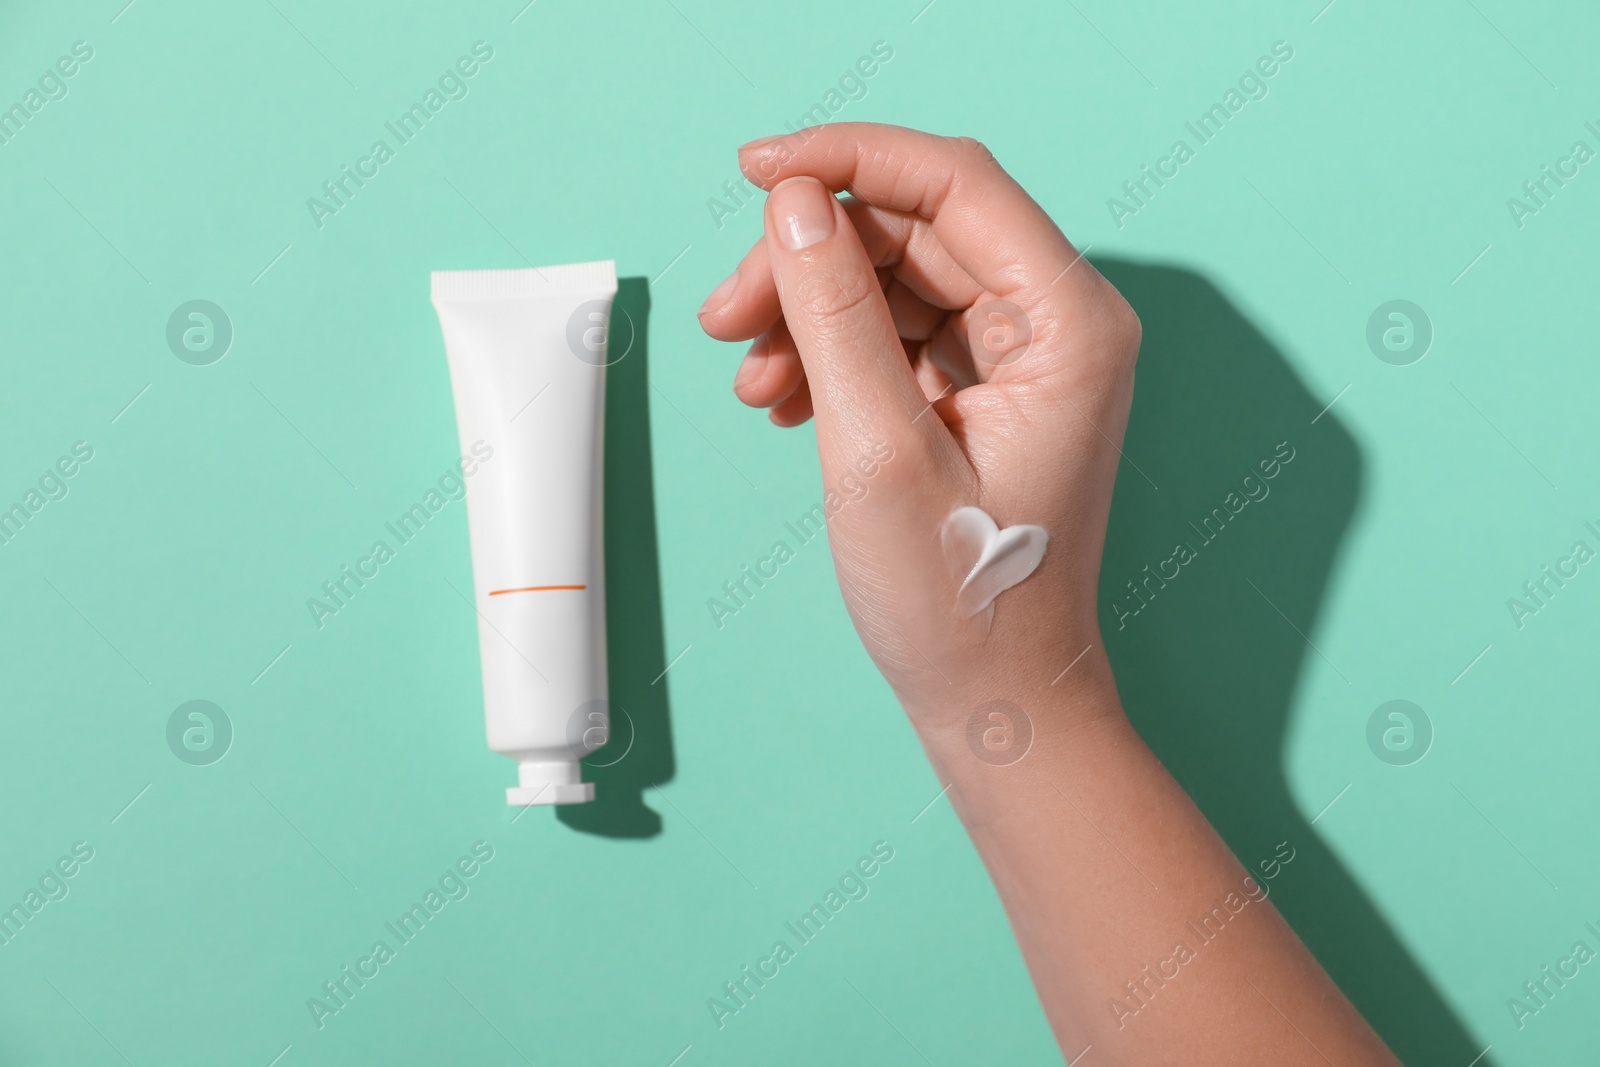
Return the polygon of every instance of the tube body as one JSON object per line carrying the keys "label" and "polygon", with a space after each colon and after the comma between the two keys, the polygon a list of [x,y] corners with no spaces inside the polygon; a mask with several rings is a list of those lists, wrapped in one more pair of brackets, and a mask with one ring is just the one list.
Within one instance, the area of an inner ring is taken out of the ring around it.
{"label": "tube body", "polygon": [[507,790],[507,803],[518,805],[590,801],[594,787],[581,781],[579,760],[605,743],[609,729],[602,532],[603,425],[607,328],[616,286],[614,263],[608,261],[524,270],[434,272],[431,292],[445,342],[461,442],[488,441],[495,453],[467,482],[467,503],[489,748],[518,762],[518,786]]}

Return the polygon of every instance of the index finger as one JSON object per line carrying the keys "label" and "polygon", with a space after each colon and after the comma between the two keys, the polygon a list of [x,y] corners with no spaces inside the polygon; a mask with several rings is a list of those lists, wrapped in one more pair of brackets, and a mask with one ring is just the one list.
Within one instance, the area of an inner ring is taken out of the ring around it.
{"label": "index finger", "polygon": [[929,220],[940,243],[960,267],[989,292],[1026,306],[1053,296],[1069,304],[1099,296],[1096,283],[1104,284],[1093,271],[1069,269],[1082,257],[1049,216],[1001,166],[982,144],[969,138],[949,138],[897,126],[868,123],[836,123],[752,142],[739,149],[740,168],[751,181],[768,191],[791,175],[811,175],[835,191],[846,190],[872,205],[914,213]]}

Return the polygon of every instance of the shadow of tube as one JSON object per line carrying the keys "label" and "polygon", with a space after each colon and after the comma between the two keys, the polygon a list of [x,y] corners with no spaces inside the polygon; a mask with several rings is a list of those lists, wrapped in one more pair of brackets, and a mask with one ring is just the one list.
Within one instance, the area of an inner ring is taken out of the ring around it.
{"label": "shadow of tube", "polygon": [[662,817],[644,802],[644,789],[671,780],[674,764],[667,686],[661,675],[666,666],[654,497],[649,408],[648,318],[650,298],[645,278],[621,278],[610,323],[605,424],[604,546],[611,725],[607,744],[585,760],[585,780],[595,782],[595,800],[558,808],[558,819],[576,831],[617,838],[647,838],[662,832]]}

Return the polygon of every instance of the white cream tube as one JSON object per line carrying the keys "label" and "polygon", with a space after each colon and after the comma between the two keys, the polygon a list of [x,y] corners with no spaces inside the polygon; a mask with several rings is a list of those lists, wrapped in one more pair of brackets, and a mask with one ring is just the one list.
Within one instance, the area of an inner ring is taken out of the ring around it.
{"label": "white cream tube", "polygon": [[617,285],[613,261],[529,269],[432,273],[432,298],[444,335],[462,448],[482,439],[495,448],[495,463],[483,466],[468,484],[467,502],[489,748],[519,762],[519,785],[506,791],[510,805],[579,803],[593,799],[593,785],[582,782],[579,760],[605,743],[609,731],[602,526],[603,424],[607,326]]}

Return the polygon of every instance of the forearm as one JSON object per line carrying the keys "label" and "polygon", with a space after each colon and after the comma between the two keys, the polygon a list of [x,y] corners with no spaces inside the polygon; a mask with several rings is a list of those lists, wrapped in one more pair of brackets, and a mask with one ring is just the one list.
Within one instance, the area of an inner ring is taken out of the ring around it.
{"label": "forearm", "polygon": [[[729,340],[755,339],[735,386],[748,404],[772,407],[772,421],[793,426],[815,414],[824,484],[850,489],[851,507],[832,508],[826,524],[842,590],[863,642],[905,705],[997,885],[1054,1028],[1069,1058],[1094,1045],[1087,1067],[1117,1064],[1394,1063],[1186,796],[1124,720],[1100,645],[1057,679],[1059,652],[1085,647],[1062,633],[1092,630],[1095,573],[1129,407],[1141,328],[1135,312],[979,142],[891,127],[838,123],[746,144],[740,157],[743,174],[767,191],[763,237],[700,311],[708,333]],[[1035,733],[1025,757],[1013,761],[969,743],[968,719],[994,697],[1025,705]],[[1020,568],[972,586],[979,567],[1004,555]],[[951,515],[970,507],[987,523],[950,526]],[[1215,936],[1196,930],[1217,907]],[[963,603],[969,587],[998,602]]]}
{"label": "forearm", "polygon": [[1285,1063],[1392,1064],[1397,1062],[1325,974],[1268,900],[1269,887],[1243,867],[1125,719],[1099,644],[1067,677],[1024,704],[1034,735],[1025,756],[978,757],[964,717],[943,709],[907,708],[915,722],[952,724],[921,729],[924,747],[991,873],[1065,1057],[1072,1058],[1092,1044],[1094,1065]]}

